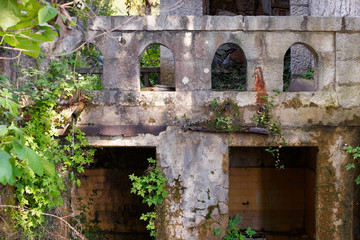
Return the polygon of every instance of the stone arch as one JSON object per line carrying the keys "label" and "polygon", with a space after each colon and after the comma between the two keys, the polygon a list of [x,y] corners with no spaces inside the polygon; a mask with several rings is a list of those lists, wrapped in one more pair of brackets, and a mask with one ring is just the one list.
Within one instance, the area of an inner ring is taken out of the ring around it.
{"label": "stone arch", "polygon": [[305,43],[301,42],[296,42],[289,47],[284,55],[283,76],[283,91],[294,92],[301,92],[303,91],[307,92],[316,91],[318,84],[317,80],[318,78],[317,73],[318,67],[317,54],[315,50],[309,45]]}
{"label": "stone arch", "polygon": [[159,43],[151,43],[146,46],[142,51],[139,56],[140,76],[140,86],[142,90],[159,91],[175,91],[175,62],[173,53],[168,47],[163,44]]}
{"label": "stone arch", "polygon": [[245,54],[243,50],[238,44],[232,43],[224,43],[218,47],[214,55],[211,66],[212,73],[211,76],[211,83],[212,89],[217,90],[227,89],[238,90],[246,90],[247,60]]}

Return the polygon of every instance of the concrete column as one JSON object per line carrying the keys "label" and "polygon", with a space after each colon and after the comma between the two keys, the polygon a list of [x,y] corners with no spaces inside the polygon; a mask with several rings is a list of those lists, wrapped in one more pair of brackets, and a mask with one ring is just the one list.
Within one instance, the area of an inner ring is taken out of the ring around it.
{"label": "concrete column", "polygon": [[[205,10],[206,6],[204,6],[204,0],[169,0],[165,1],[161,1],[160,6],[160,15],[164,15],[168,16],[173,15],[183,16],[192,15],[203,15]],[[174,58],[172,52],[168,48],[161,46],[160,49],[161,62],[160,83],[166,85],[175,86],[175,65]]]}
{"label": "concrete column", "polygon": [[[306,72],[308,71],[310,66],[313,67],[314,63],[312,53],[304,46],[299,44],[291,47],[291,71],[292,75],[301,75]],[[292,16],[309,16],[309,0],[291,0],[290,3],[290,11]]]}

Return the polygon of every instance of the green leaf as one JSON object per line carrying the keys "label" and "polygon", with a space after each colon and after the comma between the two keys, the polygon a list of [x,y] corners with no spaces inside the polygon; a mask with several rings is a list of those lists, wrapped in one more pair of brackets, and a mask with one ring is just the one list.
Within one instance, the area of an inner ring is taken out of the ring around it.
{"label": "green leaf", "polygon": [[21,146],[25,145],[25,140],[24,138],[22,129],[19,128],[15,126],[11,126],[7,128],[9,129],[7,130],[14,130],[15,134],[15,139],[19,141],[19,143]]}
{"label": "green leaf", "polygon": [[19,5],[17,1],[15,0],[0,0],[0,27],[5,31],[10,27],[16,25],[19,21],[20,23],[20,17],[21,17]]}
{"label": "green leaf", "polygon": [[44,165],[42,160],[38,154],[27,146],[21,146],[21,145],[18,141],[14,140],[13,142],[12,140],[13,149],[14,147],[15,152],[20,159],[23,160],[27,159],[30,167],[37,175],[42,176],[44,172]]}
{"label": "green leaf", "polygon": [[5,90],[0,91],[1,96],[3,96],[4,97],[0,97],[0,105],[6,109],[10,111],[10,113],[14,116],[18,116],[18,109],[20,106],[9,98],[11,98],[11,93],[9,93],[7,89],[3,89]]}
{"label": "green leaf", "polygon": [[358,177],[355,179],[356,184],[360,184],[360,176],[356,176]]}
{"label": "green leaf", "polygon": [[0,149],[0,183],[2,183],[4,185],[10,182],[13,177],[13,169],[12,165],[9,160],[11,157],[9,154],[2,149]]}
{"label": "green leaf", "polygon": [[23,5],[26,5],[28,1],[29,2],[31,0],[20,0]]}
{"label": "green leaf", "polygon": [[45,6],[39,10],[38,14],[38,18],[39,24],[46,23],[55,17],[58,13],[57,9],[53,7],[47,5]]}
{"label": "green leaf", "polygon": [[81,186],[81,182],[80,179],[78,179],[77,178],[76,183],[79,188]]}
{"label": "green leaf", "polygon": [[44,167],[44,173],[52,177],[56,176],[55,175],[55,168],[54,164],[50,163],[50,162],[43,159],[41,159],[42,161],[42,163]]}
{"label": "green leaf", "polygon": [[346,165],[345,169],[346,167],[346,170],[351,170],[349,169],[355,168],[355,164],[351,163],[353,164],[351,164]]}
{"label": "green leaf", "polygon": [[0,137],[1,137],[7,134],[8,130],[6,125],[0,125]]}

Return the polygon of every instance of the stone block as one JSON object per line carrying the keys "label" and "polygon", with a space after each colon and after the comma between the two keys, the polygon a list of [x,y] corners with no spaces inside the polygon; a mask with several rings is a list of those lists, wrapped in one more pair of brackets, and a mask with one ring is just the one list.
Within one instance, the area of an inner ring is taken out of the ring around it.
{"label": "stone block", "polygon": [[342,85],[354,85],[352,84],[360,85],[360,62],[355,60],[350,60],[346,61],[337,61],[336,64],[336,81],[337,85],[341,86]]}
{"label": "stone block", "polygon": [[346,108],[357,107],[359,106],[360,98],[359,91],[360,93],[360,85],[355,85],[357,86],[338,86],[336,87],[336,91],[338,95],[338,99],[340,107]]}
{"label": "stone block", "polygon": [[89,28],[91,30],[95,31],[110,30],[112,27],[112,18],[114,17],[104,16],[97,16],[94,20],[92,24]]}
{"label": "stone block", "polygon": [[358,46],[359,44],[360,34],[358,33],[336,33],[336,60],[356,60],[360,59],[360,52],[358,48],[353,46]]}
{"label": "stone block", "polygon": [[[175,61],[175,69],[176,91],[187,91],[200,90],[211,89],[211,66],[208,66],[206,62],[200,60],[196,61]],[[198,69],[204,69],[202,71]]]}
{"label": "stone block", "polygon": [[312,31],[324,31],[326,32],[331,31],[329,32],[337,31],[341,30],[342,26],[342,18],[340,17],[314,17],[311,16],[307,17],[307,30]]}
{"label": "stone block", "polygon": [[345,21],[345,30],[350,31],[360,31],[360,17],[344,17]]}
{"label": "stone block", "polygon": [[116,59],[118,58],[112,59],[104,58],[103,78],[102,83],[104,89],[110,89],[129,90],[133,90],[135,91],[139,89],[140,85],[140,76],[139,74],[140,70],[139,63],[126,61],[128,59]]}
{"label": "stone block", "polygon": [[248,16],[244,17],[245,22],[246,30],[251,31],[268,30],[269,28],[269,16]]}
{"label": "stone block", "polygon": [[302,16],[291,16],[293,17],[285,16],[273,16],[269,18],[269,30],[277,30],[281,31],[286,30],[301,30],[304,19]]}
{"label": "stone block", "polygon": [[233,31],[240,30],[244,30],[246,25],[246,17],[240,16],[241,15],[237,16],[206,16],[207,21],[206,26],[206,30],[217,30],[222,31],[227,30],[231,31],[232,29]]}

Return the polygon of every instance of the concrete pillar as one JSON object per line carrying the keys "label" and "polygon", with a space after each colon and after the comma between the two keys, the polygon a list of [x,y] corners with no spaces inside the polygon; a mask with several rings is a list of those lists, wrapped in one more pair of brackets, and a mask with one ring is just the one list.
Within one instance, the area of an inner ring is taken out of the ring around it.
{"label": "concrete pillar", "polygon": [[[168,0],[166,1],[161,1],[160,6],[160,15],[167,15],[165,16],[174,15],[182,16],[193,15],[203,15],[206,8],[204,4],[204,0]],[[164,85],[175,86],[175,67],[174,57],[172,53],[168,48],[161,46],[160,49],[161,62],[160,83]]]}
{"label": "concrete pillar", "polygon": [[[312,53],[304,46],[299,44],[291,47],[291,71],[292,75],[301,75],[306,72],[308,72],[310,66],[313,67],[314,63]],[[290,3],[290,14],[293,16],[309,16],[309,0],[291,0]]]}

